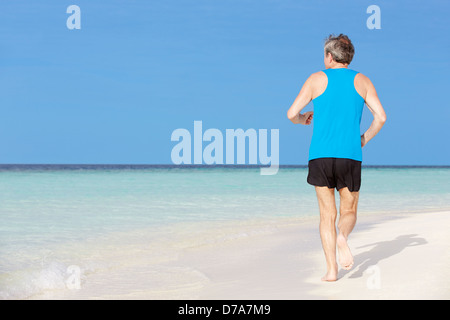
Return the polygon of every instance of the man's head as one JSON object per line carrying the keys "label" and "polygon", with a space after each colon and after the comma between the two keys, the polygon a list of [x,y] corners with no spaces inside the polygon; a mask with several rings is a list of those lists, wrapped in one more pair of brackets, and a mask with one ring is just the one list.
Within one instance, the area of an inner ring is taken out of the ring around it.
{"label": "man's head", "polygon": [[336,63],[340,64],[349,65],[353,58],[355,50],[353,45],[350,39],[345,35],[341,34],[338,36],[331,35],[325,40],[324,51],[324,59],[325,67],[328,68],[333,67]]}

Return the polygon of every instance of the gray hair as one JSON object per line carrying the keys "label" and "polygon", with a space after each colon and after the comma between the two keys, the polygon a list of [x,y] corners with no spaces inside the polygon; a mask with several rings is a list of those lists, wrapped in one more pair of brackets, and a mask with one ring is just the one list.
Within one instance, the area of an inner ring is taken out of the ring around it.
{"label": "gray hair", "polygon": [[329,52],[332,56],[333,60],[339,63],[350,64],[353,58],[355,52],[354,47],[350,39],[346,35],[340,34],[339,36],[331,35],[325,40],[324,51],[326,56]]}

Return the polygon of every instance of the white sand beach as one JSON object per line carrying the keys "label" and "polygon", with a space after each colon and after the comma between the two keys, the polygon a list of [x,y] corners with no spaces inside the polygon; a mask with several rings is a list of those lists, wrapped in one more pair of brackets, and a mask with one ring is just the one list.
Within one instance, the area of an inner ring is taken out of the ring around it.
{"label": "white sand beach", "polygon": [[257,236],[237,240],[217,248],[199,248],[186,252],[179,261],[200,271],[210,279],[210,283],[197,291],[197,297],[203,299],[450,299],[450,293],[450,211],[442,212],[406,214],[390,218],[385,215],[367,216],[360,217],[357,226],[349,239],[349,244],[354,255],[355,265],[350,271],[340,270],[338,282],[329,283],[320,281],[326,270],[316,223],[312,222],[278,228],[273,234]]}
{"label": "white sand beach", "polygon": [[[33,297],[33,299],[253,299],[431,299],[450,299],[450,232],[450,211],[417,213],[361,215],[349,241],[356,265],[350,271],[340,270],[338,282],[324,282],[320,280],[326,270],[318,230],[318,217],[299,220],[291,219],[249,223],[238,226],[231,224],[217,229],[201,230],[194,236],[178,235],[178,239],[167,245],[166,255],[160,261],[149,263],[148,247],[128,252],[128,262],[120,267],[86,275],[83,279],[80,290],[66,290]],[[213,234],[215,241],[211,241]]]}

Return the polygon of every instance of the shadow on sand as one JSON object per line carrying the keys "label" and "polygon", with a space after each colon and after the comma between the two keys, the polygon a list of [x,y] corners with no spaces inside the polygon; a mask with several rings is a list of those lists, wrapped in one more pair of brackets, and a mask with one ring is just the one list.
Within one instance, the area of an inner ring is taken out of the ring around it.
{"label": "shadow on sand", "polygon": [[357,248],[357,249],[369,247],[373,247],[371,249],[354,256],[354,262],[355,264],[353,269],[348,271],[340,269],[338,277],[339,279],[351,271],[352,275],[348,278],[357,278],[362,277],[367,268],[373,265],[377,265],[379,261],[389,258],[399,253],[408,247],[410,247],[427,244],[427,241],[416,234],[400,235],[393,240],[377,242],[372,244],[368,244]]}

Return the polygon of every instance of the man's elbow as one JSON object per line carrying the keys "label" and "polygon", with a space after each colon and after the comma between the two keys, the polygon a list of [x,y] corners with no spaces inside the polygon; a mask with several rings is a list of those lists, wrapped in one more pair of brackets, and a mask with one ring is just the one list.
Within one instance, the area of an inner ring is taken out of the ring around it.
{"label": "man's elbow", "polygon": [[296,120],[297,115],[293,113],[289,110],[287,113],[287,118],[292,122],[294,122],[295,118]]}
{"label": "man's elbow", "polygon": [[385,121],[386,123],[387,118],[385,113],[383,111],[382,113],[378,113],[374,115],[374,117],[377,121],[383,125],[384,125]]}

